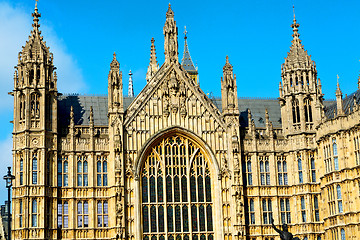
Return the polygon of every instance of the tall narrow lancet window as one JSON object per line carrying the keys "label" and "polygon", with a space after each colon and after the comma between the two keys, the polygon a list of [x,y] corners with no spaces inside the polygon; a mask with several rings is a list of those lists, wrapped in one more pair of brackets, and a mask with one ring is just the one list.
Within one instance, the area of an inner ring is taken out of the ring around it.
{"label": "tall narrow lancet window", "polygon": [[187,138],[178,135],[174,135],[164,139],[149,151],[144,163],[141,174],[141,208],[142,214],[143,240],[160,240],[164,239],[183,240],[196,239],[213,240],[214,236],[212,182],[209,165],[209,161],[201,148]]}
{"label": "tall narrow lancet window", "polygon": [[21,121],[25,120],[25,108],[26,110],[25,101],[25,95],[23,94],[20,95],[19,111],[19,120]]}
{"label": "tall narrow lancet window", "polygon": [[247,185],[251,186],[252,184],[253,186],[252,173],[252,169],[251,156],[247,155],[246,158],[246,171],[247,181]]}
{"label": "tall narrow lancet window", "polygon": [[343,212],[343,208],[342,199],[341,189],[340,185],[337,185],[336,189],[337,195],[338,208],[338,212],[341,213]]}
{"label": "tall narrow lancet window", "polygon": [[298,169],[299,183],[302,184],[303,182],[303,177],[302,160],[300,155],[298,155]]}
{"label": "tall narrow lancet window", "polygon": [[31,119],[39,119],[40,117],[40,112],[39,93],[32,93],[31,96],[30,105],[31,115]]}
{"label": "tall narrow lancet window", "polygon": [[292,109],[293,123],[295,124],[300,122],[300,115],[299,102],[296,98],[292,103]]}
{"label": "tall narrow lancet window", "polygon": [[335,170],[339,170],[338,154],[336,139],[334,138],[332,141],[333,151],[334,167]]}
{"label": "tall narrow lancet window", "polygon": [[311,171],[310,169],[311,173],[311,182],[315,183],[316,181],[316,175],[315,162],[314,155],[312,152],[310,155],[310,165]]}
{"label": "tall narrow lancet window", "polygon": [[307,122],[311,122],[313,121],[312,116],[311,100],[307,98],[307,99],[304,100],[304,104],[305,120]]}
{"label": "tall narrow lancet window", "polygon": [[37,153],[35,153],[37,152],[33,153],[32,164],[32,184],[37,184],[38,182],[38,164]]}
{"label": "tall narrow lancet window", "polygon": [[23,175],[24,171],[24,164],[22,154],[20,157],[20,166],[19,171],[20,169],[19,176],[19,181],[20,185],[21,185],[25,184],[23,183],[23,179],[24,173]]}
{"label": "tall narrow lancet window", "polygon": [[31,219],[31,226],[33,227],[37,227],[37,220],[38,206],[37,201],[38,200],[34,199],[32,201],[32,205],[31,212],[32,212]]}

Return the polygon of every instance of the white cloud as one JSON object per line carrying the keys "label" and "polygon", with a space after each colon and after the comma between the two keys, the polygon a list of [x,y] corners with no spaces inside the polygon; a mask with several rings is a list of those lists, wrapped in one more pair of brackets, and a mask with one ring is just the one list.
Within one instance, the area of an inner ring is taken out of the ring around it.
{"label": "white cloud", "polygon": [[[13,99],[6,94],[13,89],[13,79],[14,67],[17,63],[18,52],[21,51],[22,47],[26,42],[30,34],[32,22],[31,12],[19,6],[13,6],[5,2],[0,2],[0,31],[3,35],[0,39],[0,107],[0,113],[7,111],[12,109]],[[82,71],[79,67],[74,57],[68,52],[64,43],[56,34],[54,29],[43,24],[41,24],[41,29],[48,47],[50,45],[50,50],[54,55],[54,63],[58,70],[58,88],[60,91],[71,92],[83,92],[85,86]]]}

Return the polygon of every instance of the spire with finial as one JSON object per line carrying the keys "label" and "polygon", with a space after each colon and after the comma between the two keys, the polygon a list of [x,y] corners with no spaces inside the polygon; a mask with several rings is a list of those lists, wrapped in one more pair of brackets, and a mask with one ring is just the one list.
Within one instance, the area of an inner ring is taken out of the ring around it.
{"label": "spire with finial", "polygon": [[165,62],[168,63],[178,62],[178,44],[177,37],[178,33],[176,25],[176,21],[174,19],[174,12],[172,11],[170,3],[169,2],[168,12],[167,10],[166,17],[166,21],[163,30],[164,35],[165,39],[164,43],[165,55]]}
{"label": "spire with finial", "polygon": [[195,81],[198,73],[197,69],[195,67],[190,55],[188,46],[187,41],[187,32],[186,27],[185,25],[184,36],[184,51],[181,65],[190,75]]}
{"label": "spire with finial", "polygon": [[337,115],[342,115],[343,113],[343,103],[342,96],[343,98],[342,92],[340,88],[339,79],[339,75],[337,75],[337,85],[336,94],[337,110]]}
{"label": "spire with finial", "polygon": [[133,75],[130,69],[129,75],[129,79],[128,92],[128,97],[134,97],[134,93],[133,84],[132,75]]}
{"label": "spire with finial", "polygon": [[150,64],[149,64],[146,76],[147,84],[150,81],[158,70],[159,69],[159,65],[157,61],[155,45],[154,43],[155,41],[153,37],[151,40],[151,47],[150,60]]}

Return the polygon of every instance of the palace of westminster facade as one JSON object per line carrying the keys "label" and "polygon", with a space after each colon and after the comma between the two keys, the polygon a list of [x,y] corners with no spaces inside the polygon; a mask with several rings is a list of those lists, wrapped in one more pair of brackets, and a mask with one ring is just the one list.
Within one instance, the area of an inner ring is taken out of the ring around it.
{"label": "palace of westminster facade", "polygon": [[334,240],[357,239],[360,232],[360,129],[360,89],[344,98],[338,85],[335,101],[324,101],[320,81],[317,77],[316,66],[300,42],[296,18],[292,24],[293,38],[290,49],[281,70],[278,100],[237,98],[236,76],[227,57],[221,80],[221,98],[209,98],[199,87],[196,70],[190,57],[186,40],[183,61],[178,61],[178,32],[172,9],[169,5],[163,30],[164,38],[165,61],[160,68],[156,57],[154,40],[151,41],[151,52],[145,87],[137,96],[123,96],[122,71],[114,53],[108,76],[108,97],[62,95],[57,92],[57,77],[53,63],[53,56],[42,37],[39,28],[39,13],[36,5],[33,15],[33,30],[19,55],[14,77],[14,90],[10,93],[14,98],[13,143],[13,170],[16,177],[13,187],[12,214],[12,239],[93,239],[166,240],[236,240],[240,239],[261,240],[280,239],[270,224],[273,218],[276,226],[286,223],[293,234],[301,239],[314,240],[329,239]]}

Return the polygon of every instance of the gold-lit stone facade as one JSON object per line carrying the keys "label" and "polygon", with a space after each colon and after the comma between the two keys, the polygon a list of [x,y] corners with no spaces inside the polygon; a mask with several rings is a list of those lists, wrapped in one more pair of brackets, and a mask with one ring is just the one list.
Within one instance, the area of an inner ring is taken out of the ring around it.
{"label": "gold-lit stone facade", "polygon": [[[276,225],[287,223],[291,232],[302,239],[312,240],[329,239],[358,239],[360,218],[360,171],[359,90],[344,99],[339,86],[336,92],[336,102],[324,101],[322,91],[315,64],[305,50],[299,38],[298,24],[294,18],[292,44],[282,69],[282,80],[279,87],[280,96],[278,100],[238,99],[236,77],[227,56],[221,80],[221,99],[211,99],[200,89],[197,79],[197,71],[192,62],[185,37],[184,57],[181,64],[178,59],[178,33],[173,11],[169,5],[163,30],[165,39],[165,61],[160,68],[157,62],[153,38],[147,77],[147,86],[134,98],[123,97],[122,71],[114,53],[108,77],[108,97],[62,95],[57,92],[57,78],[52,55],[42,38],[38,23],[40,15],[36,6],[33,16],[34,20],[32,33],[19,55],[14,77],[14,100],[13,167],[16,178],[14,182],[12,208],[12,239],[81,239],[178,240],[236,240],[240,239],[263,240],[280,239],[270,224],[272,217]],[[260,106],[264,110],[260,116],[256,109]]]}

